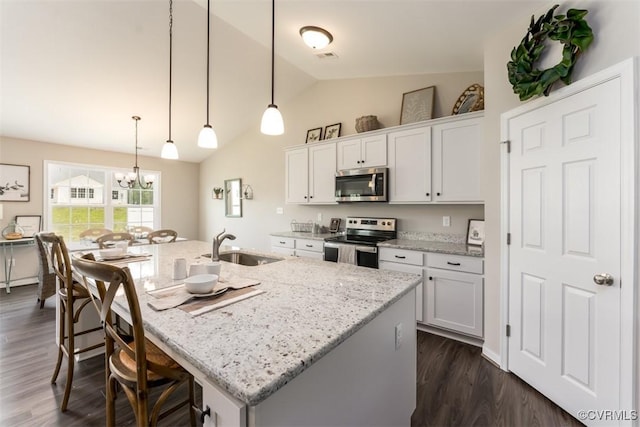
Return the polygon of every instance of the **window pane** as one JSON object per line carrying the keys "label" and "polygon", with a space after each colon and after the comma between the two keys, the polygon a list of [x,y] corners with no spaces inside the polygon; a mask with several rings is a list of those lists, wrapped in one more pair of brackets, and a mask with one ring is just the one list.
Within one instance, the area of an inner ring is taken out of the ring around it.
{"label": "window pane", "polygon": [[140,193],[142,193],[138,190],[129,190],[128,193],[128,204],[139,205],[140,203]]}
{"label": "window pane", "polygon": [[104,208],[91,207],[89,210],[89,221],[91,225],[92,223],[92,228],[104,228],[104,218],[105,220]]}
{"label": "window pane", "polygon": [[71,217],[70,208],[66,207],[53,207],[52,210],[52,221],[51,221],[53,225],[68,224],[70,223]]}
{"label": "window pane", "polygon": [[152,205],[154,204],[153,191],[151,190],[145,190],[141,191],[141,204],[144,205]]}

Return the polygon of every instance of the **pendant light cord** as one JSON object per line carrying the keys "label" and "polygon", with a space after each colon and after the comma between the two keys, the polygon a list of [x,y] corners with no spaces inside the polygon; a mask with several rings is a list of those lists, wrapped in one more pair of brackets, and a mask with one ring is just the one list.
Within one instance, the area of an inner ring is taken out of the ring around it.
{"label": "pendant light cord", "polygon": [[272,35],[271,39],[272,43],[271,60],[271,105],[274,105],[274,71],[275,67],[274,66],[275,56],[274,52],[275,48],[275,0],[272,0]]}
{"label": "pendant light cord", "polygon": [[210,81],[209,83],[210,75],[210,0],[208,0],[207,3],[207,65],[206,70],[207,74],[206,83],[207,90],[206,92],[207,98],[206,102],[207,108],[207,113],[206,124],[209,125],[209,108]]}
{"label": "pendant light cord", "polygon": [[172,32],[173,18],[172,9],[173,1],[171,0],[169,2],[169,40],[170,44],[169,55],[169,137],[168,141],[173,142],[171,138],[171,116],[172,94]]}
{"label": "pendant light cord", "polygon": [[135,166],[136,170],[138,167],[138,162],[137,164],[138,157],[138,153],[137,155],[138,149],[138,122],[140,119],[140,117],[136,116],[131,117],[135,120]]}

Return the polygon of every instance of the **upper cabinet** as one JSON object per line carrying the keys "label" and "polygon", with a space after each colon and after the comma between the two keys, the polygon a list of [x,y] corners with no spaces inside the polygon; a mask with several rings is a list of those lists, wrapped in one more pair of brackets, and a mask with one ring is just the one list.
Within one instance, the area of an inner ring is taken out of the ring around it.
{"label": "upper cabinet", "polygon": [[287,150],[285,154],[286,170],[286,184],[285,195],[287,203],[306,204],[335,204],[336,143],[319,144]]}
{"label": "upper cabinet", "polygon": [[419,202],[428,202],[432,200],[431,161],[431,127],[428,126],[392,132],[388,134],[389,143],[388,147],[389,171],[389,202],[394,203]]}
{"label": "upper cabinet", "polygon": [[337,166],[338,170],[364,168],[386,166],[387,162],[387,141],[386,134],[380,134],[367,137],[344,140],[337,142]]}

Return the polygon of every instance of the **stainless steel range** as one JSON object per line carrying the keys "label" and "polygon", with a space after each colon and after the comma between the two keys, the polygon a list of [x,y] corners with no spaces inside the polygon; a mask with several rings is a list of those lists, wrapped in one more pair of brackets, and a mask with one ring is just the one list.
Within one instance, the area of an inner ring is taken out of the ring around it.
{"label": "stainless steel range", "polygon": [[383,241],[397,238],[397,220],[394,218],[377,218],[347,217],[346,222],[346,234],[325,239],[324,250],[324,261],[353,263],[359,266],[364,266],[374,268],[378,268],[378,256],[377,243]]}

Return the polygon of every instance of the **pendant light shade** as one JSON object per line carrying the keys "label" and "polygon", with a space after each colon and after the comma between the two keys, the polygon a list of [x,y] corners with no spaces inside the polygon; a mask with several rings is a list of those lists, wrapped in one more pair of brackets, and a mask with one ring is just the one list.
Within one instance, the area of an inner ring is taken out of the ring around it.
{"label": "pendant light shade", "polygon": [[206,115],[206,123],[200,132],[198,138],[198,146],[203,148],[214,149],[218,147],[217,135],[212,127],[209,123],[209,119],[210,79],[210,18],[211,14],[210,9],[210,0],[207,0],[207,59],[206,76],[207,88],[206,95],[207,99],[206,104],[207,108]]}
{"label": "pendant light shade", "polygon": [[170,159],[174,160],[179,158],[177,147],[171,138],[171,133],[172,93],[172,36],[173,14],[173,1],[169,0],[169,115],[168,126],[169,136],[162,149],[161,153],[161,157],[165,159]]}
{"label": "pendant light shade", "polygon": [[284,133],[284,125],[282,116],[277,106],[274,101],[274,68],[275,56],[274,52],[275,48],[275,0],[272,0],[272,31],[271,70],[271,102],[263,114],[261,124],[261,133],[268,135],[280,135]]}

